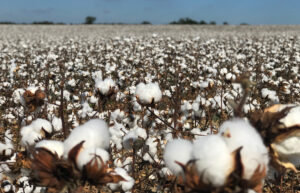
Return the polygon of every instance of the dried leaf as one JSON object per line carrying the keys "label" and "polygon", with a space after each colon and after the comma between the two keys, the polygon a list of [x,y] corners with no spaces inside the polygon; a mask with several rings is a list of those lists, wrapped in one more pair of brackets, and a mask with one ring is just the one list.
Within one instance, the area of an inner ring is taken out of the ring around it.
{"label": "dried leaf", "polygon": [[72,162],[77,169],[78,169],[76,165],[76,159],[79,154],[80,150],[81,151],[83,144],[85,141],[84,139],[83,141],[82,141],[76,145],[69,151],[68,156],[68,160]]}

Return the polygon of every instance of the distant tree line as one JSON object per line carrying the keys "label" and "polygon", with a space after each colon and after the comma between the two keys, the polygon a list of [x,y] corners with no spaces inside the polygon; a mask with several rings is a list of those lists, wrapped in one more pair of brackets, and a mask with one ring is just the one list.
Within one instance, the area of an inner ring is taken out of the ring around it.
{"label": "distant tree line", "polygon": [[[194,20],[188,17],[184,17],[186,18],[180,18],[179,20],[170,22],[169,24],[173,25],[176,24],[182,25],[186,24],[193,25],[216,25],[216,22],[214,21],[207,22],[203,20],[199,21]],[[92,16],[87,16],[85,19],[84,24],[89,24],[87,25],[96,24],[105,24],[114,25],[114,24],[118,25],[127,24],[125,23],[95,23],[96,19],[96,17]],[[60,25],[64,25],[67,23],[60,22],[44,21],[35,21],[31,23],[20,23],[23,24],[31,24],[50,25],[54,25],[52,24]],[[1,22],[0,20],[0,24],[20,24],[18,23],[7,21],[5,21]],[[143,21],[139,24],[146,25],[151,25],[152,23],[148,21]],[[226,20],[225,22],[224,20],[223,25],[229,25],[229,24]],[[243,22],[239,25],[250,25],[244,22]]]}
{"label": "distant tree line", "polygon": [[[178,24],[183,25],[181,24],[197,25],[216,25],[216,22],[214,21],[207,22],[203,20],[199,21],[199,22],[188,17],[184,18],[181,18],[177,21],[173,21],[168,24]],[[228,22],[224,21],[226,22],[223,22],[223,25],[228,25]]]}

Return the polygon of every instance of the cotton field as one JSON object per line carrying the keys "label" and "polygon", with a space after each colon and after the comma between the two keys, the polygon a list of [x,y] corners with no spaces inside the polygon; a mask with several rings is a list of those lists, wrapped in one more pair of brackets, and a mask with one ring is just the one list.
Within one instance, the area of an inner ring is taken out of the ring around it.
{"label": "cotton field", "polygon": [[153,26],[128,25],[58,26],[0,25],[0,131],[0,192],[16,192],[20,193],[43,192],[221,192],[229,193],[256,192],[300,192],[300,176],[298,170],[300,166],[300,44],[299,37],[300,27],[292,26]]}

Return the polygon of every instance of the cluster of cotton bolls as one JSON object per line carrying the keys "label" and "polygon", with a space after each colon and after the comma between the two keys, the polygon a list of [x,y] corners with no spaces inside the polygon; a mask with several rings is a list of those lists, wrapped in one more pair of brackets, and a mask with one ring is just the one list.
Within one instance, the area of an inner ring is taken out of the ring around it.
{"label": "cluster of cotton bolls", "polygon": [[[110,137],[107,124],[102,119],[93,119],[86,122],[86,123],[75,128],[64,142],[52,140],[43,140],[35,144],[35,148],[37,152],[34,156],[33,163],[33,167],[38,171],[33,171],[36,177],[41,181],[41,185],[47,185],[47,183],[42,183],[51,180],[46,178],[45,175],[41,175],[41,173],[45,168],[40,167],[39,159],[40,150],[46,150],[50,152],[60,160],[66,160],[74,162],[76,168],[83,173],[82,176],[87,176],[87,180],[92,180],[92,183],[106,183],[110,182],[114,188],[119,187],[125,191],[130,190],[134,184],[134,180],[128,175],[126,171],[121,168],[116,168],[115,172],[112,174],[105,169],[110,156],[108,152],[110,141]],[[115,180],[105,181],[108,176],[112,178],[116,175],[121,176],[121,180],[113,181]],[[51,168],[47,168],[47,172],[51,172]],[[45,156],[45,162],[49,161]]]}
{"label": "cluster of cotton bolls", "polygon": [[[162,169],[162,153],[167,142],[177,137],[200,140],[204,135],[217,133],[220,124],[232,116],[231,102],[239,100],[242,96],[243,90],[238,82],[240,77],[245,75],[258,88],[251,90],[242,110],[246,115],[255,110],[260,110],[274,103],[286,103],[298,104],[300,100],[299,68],[300,60],[297,27],[290,26],[283,28],[279,27],[231,26],[216,26],[225,30],[216,30],[210,27],[196,26],[189,28],[177,26],[113,26],[92,26],[93,30],[88,30],[83,26],[1,26],[0,35],[0,129],[11,130],[4,134],[13,140],[3,137],[2,154],[10,157],[4,160],[18,164],[1,164],[1,171],[24,171],[15,168],[19,163],[15,157],[19,156],[19,143],[28,150],[42,139],[66,140],[63,129],[82,127],[82,123],[94,118],[100,118],[109,121],[110,144],[106,147],[110,150],[109,158],[117,167],[121,167],[133,176],[137,182],[135,188],[139,189],[144,188],[148,191],[168,191],[167,186],[154,171],[168,172],[166,168]],[[280,157],[287,159],[298,160],[299,154],[297,150],[291,147],[299,138],[293,134],[287,141],[276,141],[273,145]],[[95,152],[105,162],[108,156],[104,147],[85,148],[88,140],[82,144],[79,169],[90,159],[90,152]],[[200,149],[201,143],[210,143],[213,139],[220,142],[219,147],[233,153],[223,135],[192,143]],[[131,184],[122,185],[127,181],[108,185],[113,189],[123,188],[126,192]],[[57,147],[57,155],[65,160],[69,157],[62,153],[60,141],[52,145]],[[47,146],[51,141],[45,141],[37,143],[37,148]],[[290,123],[290,117],[285,117],[281,122]],[[124,179],[133,183],[129,176],[123,175]],[[115,173],[123,174],[123,169],[116,169]],[[13,135],[19,128],[22,135]],[[241,154],[251,151],[243,148]],[[102,161],[95,157],[97,164]],[[202,156],[194,152],[196,157]],[[23,96],[26,92],[27,101]],[[204,179],[209,182],[210,177]],[[210,154],[206,157],[215,157]]]}
{"label": "cluster of cotton bolls", "polygon": [[[181,164],[187,165],[192,161],[195,166],[201,181],[208,186],[210,185],[215,188],[219,188],[225,186],[231,173],[235,172],[237,163],[236,156],[237,151],[239,151],[242,167],[242,175],[240,176],[242,179],[251,181],[252,176],[257,175],[256,172],[264,172],[259,182],[262,183],[267,171],[269,162],[268,151],[263,142],[261,137],[254,127],[244,120],[239,118],[235,118],[225,122],[221,125],[219,134],[203,136],[192,142],[187,140],[179,139],[175,139],[167,144],[164,154],[165,163],[174,175],[185,177],[188,171],[183,169]],[[254,188],[259,184],[255,184],[252,188]],[[263,188],[260,185],[260,190]]]}

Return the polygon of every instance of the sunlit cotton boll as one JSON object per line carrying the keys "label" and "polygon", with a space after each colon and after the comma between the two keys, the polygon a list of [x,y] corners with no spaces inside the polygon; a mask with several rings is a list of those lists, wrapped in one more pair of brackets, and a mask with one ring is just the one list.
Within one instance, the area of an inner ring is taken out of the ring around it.
{"label": "sunlit cotton boll", "polygon": [[35,148],[43,148],[49,151],[54,154],[57,154],[59,158],[62,157],[62,156],[64,152],[64,146],[63,142],[59,141],[51,140],[43,140],[41,141],[37,143],[36,142]]}
{"label": "sunlit cotton boll", "polygon": [[121,168],[120,169],[119,167],[114,170],[116,174],[117,174],[124,178],[126,180],[121,181],[118,183],[109,183],[108,186],[113,190],[115,190],[119,188],[119,187],[124,191],[126,192],[131,190],[135,182],[135,181],[132,177],[128,175],[127,171],[125,169]]}
{"label": "sunlit cotton boll", "polygon": [[110,142],[110,137],[108,129],[106,122],[100,119],[92,119],[74,129],[69,136],[64,142],[64,158],[67,158],[68,156],[69,151],[76,145],[83,141],[85,141],[83,144],[83,148],[90,148],[95,147],[93,148],[100,147],[98,148],[108,149]]}
{"label": "sunlit cotton boll", "polygon": [[104,79],[106,80],[96,80],[95,86],[97,90],[99,90],[102,95],[106,95],[109,94],[109,93],[111,90],[112,89],[117,85],[115,83],[112,79],[108,78]]}
{"label": "sunlit cotton boll", "polygon": [[200,177],[201,176],[204,183],[213,185],[215,187],[219,187],[225,184],[227,178],[233,169],[234,165],[233,157],[226,144],[222,137],[217,135],[210,135],[206,136],[203,136],[194,141],[193,146],[193,157],[196,161],[195,164]]}
{"label": "sunlit cotton boll", "polygon": [[235,118],[230,120],[223,123],[220,127],[220,134],[224,139],[230,151],[234,151],[240,147],[242,147],[241,153],[241,157],[243,166],[243,178],[247,180],[251,178],[257,168],[258,167],[267,169],[268,164],[269,160],[268,153],[267,149],[263,142],[261,137],[254,127],[244,120],[239,118]]}
{"label": "sunlit cotton boll", "polygon": [[192,156],[193,146],[191,142],[187,140],[181,139],[175,139],[172,141],[167,143],[164,153],[163,158],[167,167],[169,168],[174,175],[180,176],[182,173],[183,172],[181,166],[176,163],[175,161],[185,164],[192,159]]}
{"label": "sunlit cotton boll", "polygon": [[44,119],[38,119],[34,121],[30,124],[30,125],[22,127],[20,132],[21,136],[21,145],[25,147],[32,145],[36,143],[36,141],[40,140],[45,137],[45,132],[50,133],[52,132],[52,126],[50,122]]}
{"label": "sunlit cotton boll", "polygon": [[[91,160],[96,161],[100,169],[103,165],[101,164],[105,164],[109,159],[109,153],[105,150],[101,148],[87,148],[82,151],[81,151],[76,159],[76,163],[79,170],[82,170],[84,166],[90,162]],[[92,164],[94,164],[93,161]],[[101,160],[102,158],[102,162]]]}
{"label": "sunlit cotton boll", "polygon": [[42,129],[46,131],[47,133],[51,133],[52,131],[52,124],[48,121],[47,120],[38,118],[39,119],[37,119],[31,123],[31,124],[35,131],[39,132]]}
{"label": "sunlit cotton boll", "polygon": [[146,84],[142,83],[139,83],[136,87],[136,89],[135,94],[138,99],[140,103],[145,104],[150,104],[155,103],[160,101],[162,97],[162,93],[159,87],[158,83],[150,83]]}

